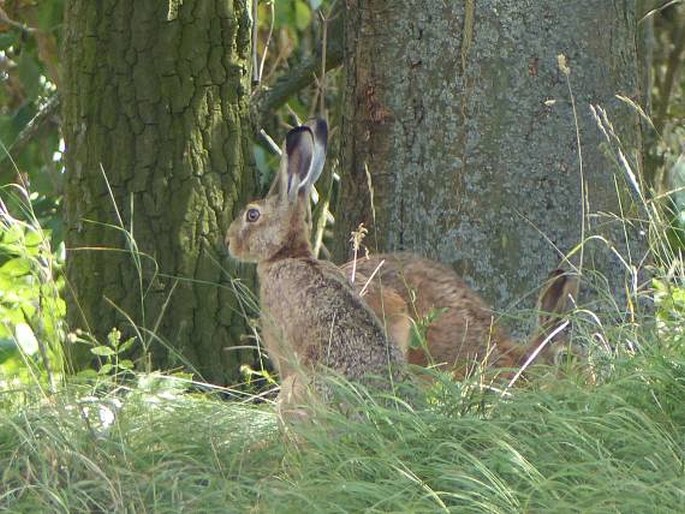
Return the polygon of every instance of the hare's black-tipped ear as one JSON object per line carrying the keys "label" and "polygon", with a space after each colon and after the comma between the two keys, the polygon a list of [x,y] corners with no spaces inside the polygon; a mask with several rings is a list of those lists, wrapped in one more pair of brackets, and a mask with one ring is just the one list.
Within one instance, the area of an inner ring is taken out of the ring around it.
{"label": "hare's black-tipped ear", "polygon": [[310,172],[314,156],[315,147],[314,144],[314,136],[312,130],[306,126],[300,126],[289,131],[286,137],[285,151],[284,158],[286,162],[285,170],[281,169],[281,173],[285,172],[286,186],[285,190],[289,199],[294,200],[302,187],[306,187],[306,180]]}
{"label": "hare's black-tipped ear", "polygon": [[327,149],[328,129],[326,121],[320,118],[311,121],[306,124],[312,132],[314,139],[314,152],[310,170],[305,180],[306,187],[310,187],[319,179],[325,163]]}
{"label": "hare's black-tipped ear", "polygon": [[563,270],[557,269],[550,273],[538,299],[539,327],[545,327],[554,323],[558,316],[567,312],[569,299],[577,297],[578,287],[578,282],[577,277],[566,274]]}

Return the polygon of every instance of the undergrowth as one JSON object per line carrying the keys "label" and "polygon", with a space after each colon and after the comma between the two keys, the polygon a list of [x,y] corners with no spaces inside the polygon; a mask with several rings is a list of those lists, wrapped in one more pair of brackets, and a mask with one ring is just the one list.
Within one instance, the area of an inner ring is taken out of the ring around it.
{"label": "undergrowth", "polygon": [[[616,359],[609,379],[594,385],[574,374],[563,378],[534,380],[504,398],[436,374],[433,385],[424,389],[422,407],[399,402],[391,406],[359,401],[360,417],[352,420],[333,411],[320,411],[313,423],[280,431],[272,406],[239,404],[206,394],[194,394],[179,388],[113,390],[97,396],[83,386],[70,386],[49,397],[26,393],[20,411],[0,399],[0,509],[15,512],[359,512],[681,512],[685,510],[685,450],[682,430],[685,423],[685,346],[682,341],[653,346],[637,355]],[[359,397],[359,386],[337,385],[347,402]]]}

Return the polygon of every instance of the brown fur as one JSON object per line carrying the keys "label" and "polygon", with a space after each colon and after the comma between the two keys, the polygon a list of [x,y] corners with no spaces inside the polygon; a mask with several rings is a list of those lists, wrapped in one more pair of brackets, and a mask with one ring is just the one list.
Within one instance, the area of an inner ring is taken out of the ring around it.
{"label": "brown fur", "polygon": [[[355,286],[359,292],[366,285],[365,299],[381,319],[385,319],[389,334],[403,351],[407,352],[407,358],[410,363],[424,366],[434,364],[453,369],[456,377],[463,377],[475,364],[482,363],[493,369],[516,368],[525,363],[546,337],[559,324],[558,315],[565,312],[569,294],[574,294],[577,287],[576,281],[557,269],[543,289],[539,301],[540,318],[536,334],[524,345],[513,340],[501,326],[495,322],[492,311],[486,302],[451,269],[439,263],[407,253],[375,255],[357,260]],[[426,348],[409,348],[411,320],[419,321],[433,317],[425,334]],[[536,357],[537,362],[553,363],[560,349],[566,348],[559,337],[547,343]],[[351,262],[341,266],[349,278],[355,265]],[[369,277],[375,272],[374,280],[367,284]]]}
{"label": "brown fur", "polygon": [[[303,167],[307,167],[310,155],[320,143],[315,126],[311,137],[306,130],[293,135],[291,147],[286,146],[276,185],[265,199],[247,205],[230,226],[226,238],[230,254],[243,261],[256,262],[260,288],[262,335],[266,349],[277,369],[284,386],[279,397],[280,405],[289,409],[308,402],[307,386],[316,373],[324,368],[331,369],[349,379],[368,382],[370,376],[390,378],[389,370],[393,370],[397,379],[404,359],[401,351],[388,340],[378,318],[353,289],[340,269],[330,263],[315,259],[309,241],[309,230],[307,221],[309,190],[318,173],[312,178]],[[308,176],[312,183],[300,182],[303,176]],[[314,149],[309,147],[314,137]]]}

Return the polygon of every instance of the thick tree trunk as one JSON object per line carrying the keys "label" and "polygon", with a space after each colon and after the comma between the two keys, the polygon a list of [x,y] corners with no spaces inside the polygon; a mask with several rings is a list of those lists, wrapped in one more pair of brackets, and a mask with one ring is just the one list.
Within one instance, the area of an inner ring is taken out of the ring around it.
{"label": "thick tree trunk", "polygon": [[250,26],[248,1],[214,1],[152,2],[132,0],[67,0],[64,35],[63,127],[66,144],[67,182],[65,198],[66,241],[68,249],[67,273],[72,294],[68,302],[70,326],[85,328],[101,340],[114,327],[132,334],[134,323],[151,346],[154,367],[166,368],[190,362],[207,380],[225,383],[236,377],[239,363],[249,356],[226,348],[246,330],[228,278],[229,264],[224,257],[222,241],[228,222],[243,199],[254,191],[255,177],[251,170],[248,120]]}
{"label": "thick tree trunk", "polygon": [[[349,232],[363,221],[371,230],[370,244],[385,250],[409,249],[450,264],[500,309],[533,289],[581,239],[582,204],[579,156],[572,106],[566,78],[558,66],[557,54],[566,55],[578,114],[584,177],[588,190],[587,213],[635,214],[632,197],[619,168],[607,156],[604,140],[591,113],[590,104],[605,107],[627,148],[638,149],[634,157],[639,160],[640,132],[638,117],[633,109],[616,98],[616,94],[639,100],[635,2],[622,0],[579,0],[555,3],[513,0],[468,0],[453,2],[347,0],[345,62],[347,69],[346,98],[342,136],[342,205],[337,211],[337,258],[344,259]],[[586,245],[585,266],[598,267],[620,291],[623,275],[620,263],[603,242],[595,241]],[[602,234],[626,256],[622,225],[609,216],[591,217],[589,234]],[[367,184],[367,172],[373,187],[373,203]]]}

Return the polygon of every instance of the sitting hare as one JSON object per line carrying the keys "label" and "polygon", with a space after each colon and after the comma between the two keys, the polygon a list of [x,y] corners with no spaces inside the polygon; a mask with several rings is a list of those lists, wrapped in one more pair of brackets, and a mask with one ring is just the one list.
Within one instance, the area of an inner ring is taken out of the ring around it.
{"label": "sitting hare", "polygon": [[[282,386],[278,401],[281,415],[299,414],[292,410],[295,406],[306,406],[312,380],[317,371],[328,368],[349,379],[386,387],[401,376],[404,360],[402,352],[387,338],[378,318],[353,289],[342,271],[331,263],[317,260],[312,253],[308,220],[310,190],[322,171],[325,159],[327,140],[327,125],[322,119],[294,128],[287,134],[279,170],[269,193],[264,199],[248,204],[229,227],[225,241],[232,256],[244,262],[256,262],[260,289],[262,335],[266,349],[280,375]],[[325,398],[325,391],[314,382],[314,393]]]}
{"label": "sitting hare", "polygon": [[[554,363],[567,346],[559,341],[562,337],[557,336],[554,341],[548,342],[534,355],[545,338],[560,324],[559,315],[566,311],[569,295],[574,295],[577,289],[576,279],[558,270],[554,271],[543,288],[538,301],[539,318],[537,332],[525,345],[514,341],[494,320],[492,311],[485,301],[450,268],[437,262],[407,253],[373,255],[341,266],[350,279],[355,268],[355,287],[358,291],[365,290],[364,297],[380,318],[385,321],[388,334],[405,354],[410,363],[424,366],[433,363],[452,368],[456,377],[462,377],[479,362],[493,369],[521,367],[532,355],[541,362]],[[410,348],[412,318],[417,321],[428,320],[425,336],[426,348]]]}

